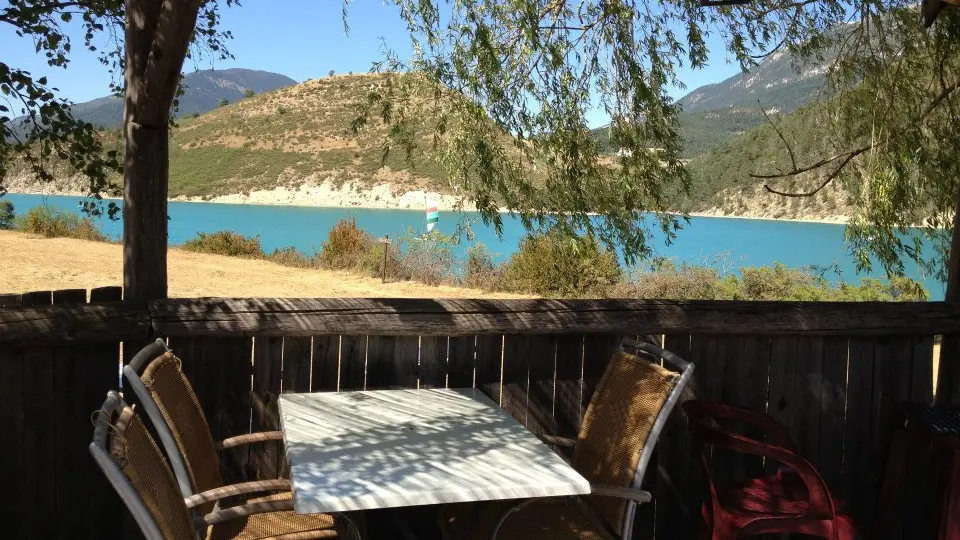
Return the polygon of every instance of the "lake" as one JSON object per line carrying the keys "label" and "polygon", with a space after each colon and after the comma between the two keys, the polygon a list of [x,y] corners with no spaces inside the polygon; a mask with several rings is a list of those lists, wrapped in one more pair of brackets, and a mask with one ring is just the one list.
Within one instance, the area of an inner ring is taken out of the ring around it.
{"label": "lake", "polygon": [[[840,272],[825,275],[829,279],[856,283],[860,280],[843,239],[844,225],[768,220],[696,217],[680,231],[674,244],[665,246],[661,234],[655,232],[652,243],[658,254],[680,263],[704,264],[720,256],[733,268],[770,265],[779,262],[791,267],[833,266]],[[202,232],[212,232],[225,229],[249,236],[259,235],[264,251],[290,246],[311,254],[319,248],[328,231],[343,217],[353,217],[359,226],[377,236],[397,237],[412,229],[422,231],[424,227],[424,212],[420,210],[395,210],[171,202],[169,206],[169,238],[172,245],[180,244]],[[498,238],[493,229],[482,224],[475,213],[441,212],[438,228],[441,232],[452,233],[461,221],[472,218],[478,221],[471,226],[477,242],[483,242],[500,261],[515,250],[524,230],[518,219],[505,215],[502,239]],[[8,194],[3,198],[14,203],[18,215],[24,214],[29,208],[40,205],[77,212],[80,196],[64,196]],[[908,275],[925,284],[933,300],[943,300],[944,286],[934,279],[922,275],[916,264],[908,264]],[[121,237],[122,223],[104,218],[97,220],[105,233],[114,238]],[[458,248],[460,257],[474,243],[465,241]]]}

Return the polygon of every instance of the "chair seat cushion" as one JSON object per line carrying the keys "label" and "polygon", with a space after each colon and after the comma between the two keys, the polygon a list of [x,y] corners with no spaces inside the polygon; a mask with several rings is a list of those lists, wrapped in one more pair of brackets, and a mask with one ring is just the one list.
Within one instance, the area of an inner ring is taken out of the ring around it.
{"label": "chair seat cushion", "polygon": [[334,517],[327,514],[313,514],[305,515],[297,514],[291,511],[280,511],[261,514],[217,524],[208,529],[207,540],[258,540],[270,538],[280,538],[287,540],[338,538],[340,537]]}
{"label": "chair seat cushion", "polygon": [[[734,488],[727,491],[721,495],[721,504],[729,512],[742,515],[802,514],[806,512],[808,507],[806,487],[796,474],[782,472],[768,477],[753,479],[737,484]],[[843,513],[844,502],[838,500],[833,500],[838,514]]]}
{"label": "chair seat cushion", "polygon": [[[510,516],[501,529],[497,539],[504,540],[548,539],[553,540],[600,540],[606,538],[576,506],[561,499],[547,499],[528,505]],[[499,516],[505,510],[520,501],[513,500],[482,503],[448,504],[442,507],[439,517],[439,525],[444,538],[460,538],[472,540],[488,540]],[[468,536],[460,536],[469,531]]]}

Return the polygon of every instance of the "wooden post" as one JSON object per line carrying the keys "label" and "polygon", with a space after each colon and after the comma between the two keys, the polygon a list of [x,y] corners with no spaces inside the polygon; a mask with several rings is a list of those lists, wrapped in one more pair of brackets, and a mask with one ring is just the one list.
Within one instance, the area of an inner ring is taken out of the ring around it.
{"label": "wooden post", "polygon": [[382,283],[386,283],[386,272],[388,257],[388,251],[391,240],[389,239],[389,235],[384,235],[386,236],[378,241],[383,245],[383,253],[382,276]]}

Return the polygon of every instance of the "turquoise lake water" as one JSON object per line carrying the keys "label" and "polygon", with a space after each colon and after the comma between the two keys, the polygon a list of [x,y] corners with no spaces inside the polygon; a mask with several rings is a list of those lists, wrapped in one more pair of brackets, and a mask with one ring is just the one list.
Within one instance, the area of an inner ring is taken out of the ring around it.
{"label": "turquoise lake water", "polygon": [[[857,283],[863,275],[858,275],[843,239],[843,225],[783,221],[696,217],[678,233],[676,242],[666,247],[661,236],[655,235],[652,243],[658,254],[680,262],[701,264],[721,255],[732,268],[769,265],[779,262],[791,267],[833,266],[840,272],[824,274],[829,279]],[[169,238],[172,245],[181,244],[199,233],[228,229],[248,236],[259,235],[264,250],[293,246],[306,253],[313,253],[337,221],[348,216],[355,218],[358,225],[376,236],[390,235],[394,237],[404,234],[411,228],[420,231],[424,226],[424,212],[420,210],[389,210],[172,202],[169,206]],[[478,222],[471,225],[477,241],[486,244],[498,259],[503,259],[515,250],[524,230],[518,219],[505,215],[502,239],[498,238],[494,230]],[[7,194],[4,198],[14,203],[18,214],[24,214],[30,207],[41,205],[78,212],[80,197]],[[921,275],[919,268],[908,264],[908,275],[924,284],[935,301],[943,298],[944,286],[934,279]],[[441,212],[438,228],[441,232],[452,233],[461,220],[479,217],[472,213]],[[119,238],[122,230],[121,222],[99,219],[101,228],[111,237]],[[461,254],[474,243],[465,241],[458,248]]]}

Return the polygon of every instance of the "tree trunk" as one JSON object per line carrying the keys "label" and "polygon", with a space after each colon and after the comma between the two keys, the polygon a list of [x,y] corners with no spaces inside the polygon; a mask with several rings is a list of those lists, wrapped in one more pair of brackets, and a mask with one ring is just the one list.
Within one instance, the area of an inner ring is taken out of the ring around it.
{"label": "tree trunk", "polygon": [[169,138],[166,122],[159,127],[142,126],[129,119],[125,122],[124,201],[124,278],[125,298],[134,302],[167,297],[167,278],[167,250],[168,244],[167,211]]}
{"label": "tree trunk", "polygon": [[[944,335],[940,352],[937,389],[935,401],[939,406],[960,405],[960,335]],[[960,302],[960,188],[958,192],[953,221],[952,235],[949,256],[947,285],[945,295],[945,302]]]}
{"label": "tree trunk", "polygon": [[124,133],[125,137],[124,180],[124,300],[141,302],[167,297],[167,209],[169,154],[168,125],[170,108],[179,83],[181,70],[195,27],[201,0],[125,0],[125,86]]}

